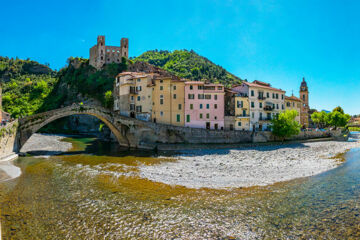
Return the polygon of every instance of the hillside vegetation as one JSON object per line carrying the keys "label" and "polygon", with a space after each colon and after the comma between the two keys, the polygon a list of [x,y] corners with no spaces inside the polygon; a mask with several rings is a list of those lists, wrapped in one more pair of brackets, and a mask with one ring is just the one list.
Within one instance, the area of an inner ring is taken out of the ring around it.
{"label": "hillside vegetation", "polygon": [[143,61],[159,67],[172,73],[182,78],[193,80],[198,80],[207,79],[213,82],[218,82],[228,86],[235,83],[240,83],[241,79],[228,72],[220,66],[215,64],[206,58],[199,55],[195,51],[180,50],[176,50],[172,52],[168,51],[160,51],[155,50],[151,51],[148,51],[133,59],[133,61]]}
{"label": "hillside vegetation", "polygon": [[2,82],[3,94],[3,110],[10,113],[15,118],[22,116],[31,115],[35,113],[43,104],[45,100],[51,92],[57,82],[56,76],[56,72],[52,71],[49,67],[30,60],[11,59],[4,57],[0,57],[0,78]]}

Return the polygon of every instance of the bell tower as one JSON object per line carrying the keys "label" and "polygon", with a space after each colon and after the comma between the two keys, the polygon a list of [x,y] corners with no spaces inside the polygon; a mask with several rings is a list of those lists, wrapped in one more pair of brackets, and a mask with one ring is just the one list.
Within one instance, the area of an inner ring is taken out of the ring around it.
{"label": "bell tower", "polygon": [[300,98],[302,101],[300,116],[300,121],[302,126],[304,127],[308,127],[309,125],[309,93],[307,84],[304,77],[301,83],[299,94],[300,94]]}
{"label": "bell tower", "polygon": [[106,60],[105,51],[105,36],[98,36],[97,39],[97,67],[100,68],[105,64],[105,58]]}

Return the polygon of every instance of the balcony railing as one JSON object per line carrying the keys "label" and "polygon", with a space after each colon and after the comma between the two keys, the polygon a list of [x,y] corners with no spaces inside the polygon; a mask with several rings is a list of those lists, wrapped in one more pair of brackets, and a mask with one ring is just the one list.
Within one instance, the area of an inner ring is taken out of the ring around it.
{"label": "balcony railing", "polygon": [[259,118],[259,121],[271,121],[272,119],[273,118],[265,117],[263,118]]}
{"label": "balcony railing", "polygon": [[136,89],[132,88],[130,88],[130,94],[138,94],[138,91]]}
{"label": "balcony railing", "polygon": [[270,105],[266,106],[263,108],[265,111],[270,111],[274,110],[274,107],[272,106],[268,106]]}
{"label": "balcony railing", "polygon": [[243,114],[239,114],[241,115],[236,115],[236,118],[248,118],[251,116],[246,114],[245,115]]}
{"label": "balcony railing", "polygon": [[267,98],[264,96],[258,96],[258,99],[261,100],[265,100]]}

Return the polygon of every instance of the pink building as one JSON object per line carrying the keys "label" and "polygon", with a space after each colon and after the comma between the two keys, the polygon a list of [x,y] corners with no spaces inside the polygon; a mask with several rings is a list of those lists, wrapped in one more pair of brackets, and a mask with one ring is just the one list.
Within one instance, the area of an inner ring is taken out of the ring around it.
{"label": "pink building", "polygon": [[224,129],[224,86],[221,84],[208,84],[203,82],[197,81],[192,81],[190,82],[185,82],[185,126],[195,128],[220,129]]}

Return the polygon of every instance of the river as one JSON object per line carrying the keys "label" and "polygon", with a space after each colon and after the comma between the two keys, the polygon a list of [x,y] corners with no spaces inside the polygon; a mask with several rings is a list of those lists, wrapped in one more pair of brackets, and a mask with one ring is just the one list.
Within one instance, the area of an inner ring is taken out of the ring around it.
{"label": "river", "polygon": [[[293,180],[263,187],[239,188],[230,190],[200,189],[192,189],[179,186],[172,186],[140,178],[135,174],[139,165],[155,165],[165,161],[174,161],[168,157],[160,157],[151,152],[118,151],[117,147],[91,138],[65,138],[74,146],[69,152],[48,158],[22,157],[15,161],[15,165],[21,168],[22,175],[15,179],[0,183],[1,218],[3,239],[360,239],[360,149],[353,149],[345,154],[346,162],[339,167],[315,176]],[[360,133],[353,133],[355,139]]]}

